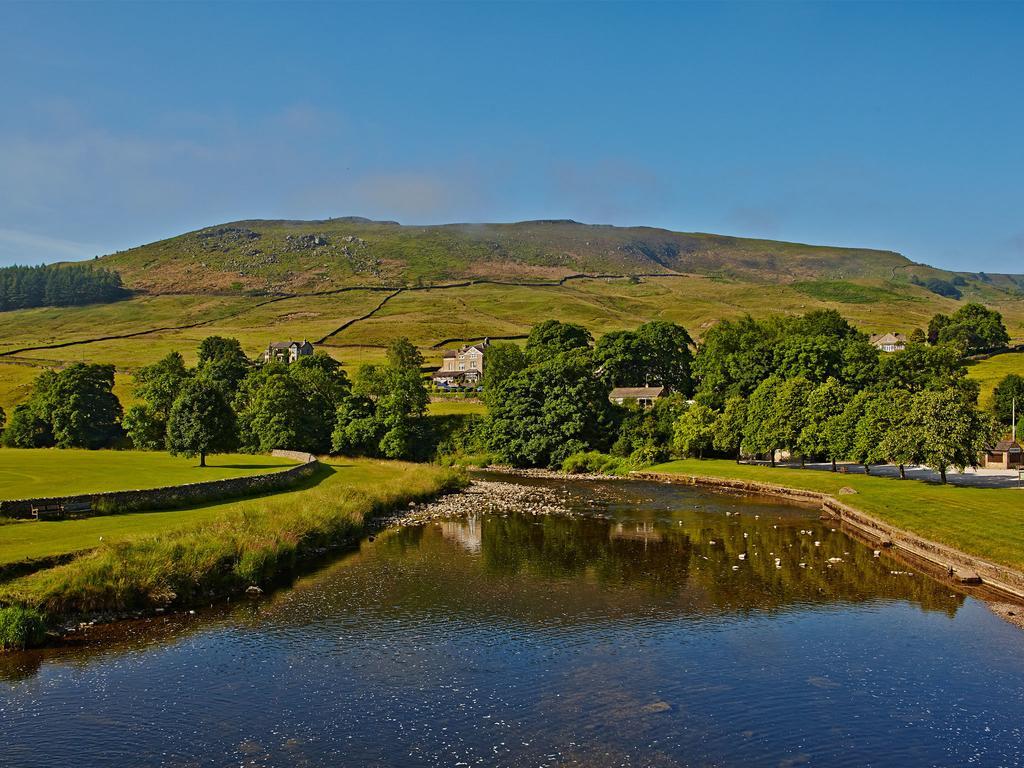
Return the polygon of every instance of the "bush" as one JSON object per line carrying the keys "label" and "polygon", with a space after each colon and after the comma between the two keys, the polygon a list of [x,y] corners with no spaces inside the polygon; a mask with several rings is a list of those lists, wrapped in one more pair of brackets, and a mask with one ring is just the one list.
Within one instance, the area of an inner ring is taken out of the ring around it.
{"label": "bush", "polygon": [[633,469],[632,461],[594,451],[578,452],[569,456],[563,461],[561,466],[562,470],[568,474],[591,474],[622,475],[626,474]]}
{"label": "bush", "polygon": [[0,650],[21,650],[41,644],[45,638],[45,619],[42,614],[34,610],[17,606],[0,608]]}

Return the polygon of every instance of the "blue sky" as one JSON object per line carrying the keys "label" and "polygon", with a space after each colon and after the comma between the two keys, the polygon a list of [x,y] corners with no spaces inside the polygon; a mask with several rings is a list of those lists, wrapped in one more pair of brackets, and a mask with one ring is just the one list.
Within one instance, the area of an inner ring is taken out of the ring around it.
{"label": "blue sky", "polygon": [[562,218],[897,250],[916,260],[963,270],[1024,271],[1024,4],[570,4],[566,3],[388,4],[32,4],[0,5],[0,264],[89,257],[232,219],[360,215],[417,223]]}

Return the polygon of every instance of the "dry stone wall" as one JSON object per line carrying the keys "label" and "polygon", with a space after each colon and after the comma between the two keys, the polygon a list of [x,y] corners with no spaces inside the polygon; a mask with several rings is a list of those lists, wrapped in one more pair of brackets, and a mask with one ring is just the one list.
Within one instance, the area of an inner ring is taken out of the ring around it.
{"label": "dry stone wall", "polygon": [[309,454],[274,450],[273,455],[302,461],[298,466],[265,474],[148,489],[116,491],[55,497],[12,500],[0,500],[0,516],[16,518],[31,518],[33,508],[52,506],[72,507],[89,505],[91,511],[80,513],[75,517],[82,517],[133,511],[177,508],[205,502],[273,492],[287,489],[313,474],[318,464],[316,458]]}

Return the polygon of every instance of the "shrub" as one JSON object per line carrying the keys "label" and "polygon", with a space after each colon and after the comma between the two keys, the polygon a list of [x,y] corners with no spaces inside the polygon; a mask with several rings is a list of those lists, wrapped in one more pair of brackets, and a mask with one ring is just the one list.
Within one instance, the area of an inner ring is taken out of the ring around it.
{"label": "shrub", "polygon": [[45,620],[42,614],[34,610],[17,606],[0,608],[0,650],[21,650],[41,644],[45,637]]}
{"label": "shrub", "polygon": [[561,467],[563,471],[569,474],[594,474],[617,475],[627,474],[633,467],[632,462],[628,460],[595,451],[577,452],[567,457],[562,463]]}

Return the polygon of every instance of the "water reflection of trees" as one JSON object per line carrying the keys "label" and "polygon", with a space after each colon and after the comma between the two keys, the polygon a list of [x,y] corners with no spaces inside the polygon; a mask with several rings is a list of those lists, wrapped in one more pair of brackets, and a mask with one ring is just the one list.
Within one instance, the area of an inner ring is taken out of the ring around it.
{"label": "water reflection of trees", "polygon": [[512,575],[527,572],[547,578],[567,578],[588,575],[607,587],[630,587],[655,595],[688,594],[697,606],[731,610],[781,607],[796,603],[860,602],[875,599],[905,600],[952,615],[963,601],[962,595],[952,599],[949,588],[921,574],[906,575],[907,568],[887,556],[875,557],[873,551],[819,521],[795,521],[780,525],[769,519],[755,520],[748,517],[698,516],[655,524],[642,520],[622,521],[588,518],[546,517],[539,521],[523,516],[484,518],[481,532],[483,569],[493,575]]}

